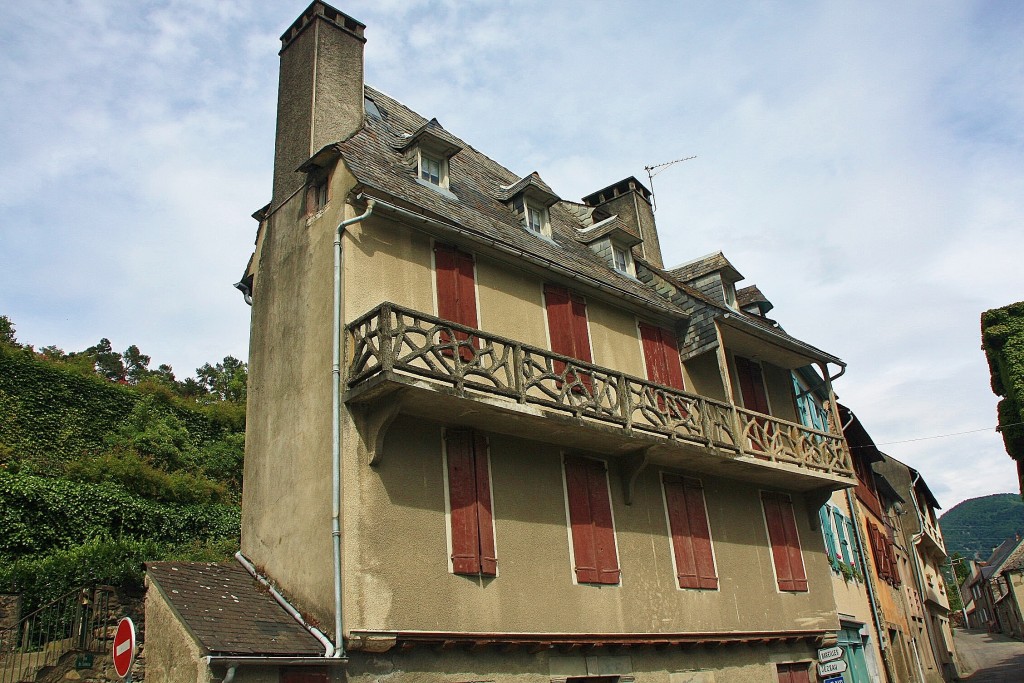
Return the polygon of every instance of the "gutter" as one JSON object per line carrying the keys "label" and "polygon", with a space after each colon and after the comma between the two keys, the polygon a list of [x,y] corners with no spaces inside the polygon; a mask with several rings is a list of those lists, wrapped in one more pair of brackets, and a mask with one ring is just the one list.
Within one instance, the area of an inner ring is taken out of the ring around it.
{"label": "gutter", "polygon": [[335,639],[336,645],[332,653],[327,655],[337,658],[345,658],[342,611],[342,582],[341,527],[340,522],[342,503],[341,476],[341,444],[340,423],[341,393],[341,329],[343,322],[343,309],[341,279],[342,267],[342,235],[347,227],[364,220],[372,214],[377,202],[369,197],[365,213],[340,222],[335,231],[333,246],[334,255],[333,274],[332,378],[332,511],[331,528],[333,548]]}
{"label": "gutter", "polygon": [[534,255],[521,249],[513,247],[498,240],[466,229],[460,226],[434,219],[362,193],[355,198],[372,202],[384,210],[424,224],[438,227],[447,232],[455,232],[475,242],[482,243],[493,249],[580,282],[621,299],[627,299],[646,310],[654,309],[675,319],[690,318],[686,313],[674,306],[663,306],[620,288],[602,282],[594,278],[579,274],[555,261]]}
{"label": "gutter", "polygon": [[267,589],[276,602],[294,619],[325,647],[325,652],[322,658],[316,658],[322,660],[331,657],[335,654],[335,649],[328,638],[320,631],[305,621],[301,614],[285,599],[268,580],[261,575],[242,553],[238,550],[233,557],[263,586]]}

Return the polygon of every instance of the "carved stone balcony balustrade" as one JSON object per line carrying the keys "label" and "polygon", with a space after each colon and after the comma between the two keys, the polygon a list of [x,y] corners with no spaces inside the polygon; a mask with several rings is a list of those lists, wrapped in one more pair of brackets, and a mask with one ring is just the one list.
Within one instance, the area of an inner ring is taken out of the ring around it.
{"label": "carved stone balcony balustrade", "polygon": [[[848,485],[854,481],[850,456],[842,437],[744,409],[729,403],[670,388],[387,302],[370,311],[347,326],[347,404],[360,409],[380,432],[399,410],[444,419],[460,412],[464,423],[476,416],[480,427],[503,430],[499,413],[518,413],[519,423],[502,431],[529,438],[548,439],[577,448],[622,455],[633,455],[638,468],[647,463],[649,452],[659,453],[661,462],[693,466],[695,457],[744,463],[747,467],[733,467],[731,473],[748,478],[767,480],[750,471],[767,467],[804,477],[801,488]],[[370,444],[374,460],[380,449]],[[684,451],[692,457],[677,458]],[[419,392],[420,399],[406,398]],[[534,418],[529,426],[521,420]],[[424,399],[423,391],[434,394]]]}

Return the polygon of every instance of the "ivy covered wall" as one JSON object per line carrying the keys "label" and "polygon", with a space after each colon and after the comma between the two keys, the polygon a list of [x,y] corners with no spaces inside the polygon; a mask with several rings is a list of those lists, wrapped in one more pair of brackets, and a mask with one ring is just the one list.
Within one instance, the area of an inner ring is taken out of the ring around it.
{"label": "ivy covered wall", "polygon": [[1024,388],[1024,302],[1018,302],[1007,306],[987,311],[981,315],[982,340],[990,370],[992,391],[1003,399],[998,403],[998,419],[1007,453],[1017,461],[1021,490],[1024,495],[1024,423]]}

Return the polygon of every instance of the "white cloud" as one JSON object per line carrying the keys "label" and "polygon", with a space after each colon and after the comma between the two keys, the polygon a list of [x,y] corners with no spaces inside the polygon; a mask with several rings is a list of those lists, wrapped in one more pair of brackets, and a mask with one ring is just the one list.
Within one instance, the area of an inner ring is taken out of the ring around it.
{"label": "white cloud", "polygon": [[[647,181],[643,166],[697,154],[655,178],[662,242],[669,264],[721,249],[772,299],[785,329],[851,363],[837,389],[880,443],[992,425],[996,420],[977,328],[981,310],[1024,298],[1024,270],[1016,266],[1024,247],[1024,42],[1024,10],[991,4],[857,3],[793,7],[771,3],[635,3],[628,14],[608,3],[476,3],[355,1],[339,8],[367,24],[366,80],[445,126],[518,174],[536,170],[565,198],[575,199],[630,174]],[[0,311],[13,317],[25,342],[83,348],[108,335],[117,347],[134,343],[181,374],[226,354],[245,355],[248,310],[232,288],[251,249],[255,225],[248,215],[268,199],[273,151],[278,37],[303,7],[176,0],[170,3],[64,2],[45,14],[22,2],[0,8],[0,145]],[[921,469],[944,506],[968,496],[1013,489],[1012,464],[996,434],[893,444],[891,453]]]}

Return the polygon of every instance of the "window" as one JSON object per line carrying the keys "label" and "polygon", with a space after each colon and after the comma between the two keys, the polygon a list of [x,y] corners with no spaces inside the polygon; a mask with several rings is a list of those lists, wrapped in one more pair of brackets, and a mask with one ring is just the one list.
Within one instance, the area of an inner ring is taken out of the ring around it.
{"label": "window", "polygon": [[639,321],[638,326],[641,339],[648,379],[658,384],[678,389],[684,389],[680,358],[677,343],[676,335],[670,330]]}
{"label": "window", "polygon": [[635,277],[635,268],[630,250],[612,242],[611,246],[613,266],[615,270],[623,274]]}
{"label": "window", "polygon": [[[547,314],[551,350],[556,353],[578,359],[588,363],[592,360],[588,331],[585,299],[579,295],[563,287],[548,284],[543,287]],[[579,390],[580,384],[576,384],[577,378],[590,393],[592,386],[592,377],[587,373],[571,373],[565,374],[565,381],[575,390]],[[555,360],[553,370],[561,376],[565,371],[566,362]]]}
{"label": "window", "polygon": [[792,502],[788,495],[762,491],[762,501],[779,591],[808,591],[807,581]]}
{"label": "window", "polygon": [[[748,410],[767,415],[770,411],[762,370],[760,363],[740,356],[734,356],[735,365],[740,387],[743,407]],[[765,451],[768,444],[761,441],[772,438],[773,430],[773,424],[760,416],[755,419],[763,430],[763,434],[750,434],[750,445],[753,450],[760,451]]]}
{"label": "window", "polygon": [[724,300],[727,306],[735,310],[738,310],[735,285],[734,283],[722,281],[722,283]]}
{"label": "window", "polygon": [[663,488],[679,588],[718,589],[718,582],[702,485],[697,479],[665,474],[663,478]]}
{"label": "window", "polygon": [[901,583],[899,571],[893,550],[893,543],[885,531],[881,530],[873,523],[868,523],[869,540],[872,551],[877,576],[894,587],[898,587]]}
{"label": "window", "polygon": [[[438,243],[434,248],[437,294],[437,317],[474,328],[478,326],[475,292],[474,257],[451,246]],[[454,335],[461,359],[467,362],[473,360],[475,349],[479,347],[479,340],[465,332],[455,331]],[[448,344],[452,342],[451,334],[443,329],[440,333],[441,344]],[[443,348],[441,352],[450,357],[454,355],[452,349]]]}
{"label": "window", "polygon": [[533,204],[528,201],[526,204],[526,211],[527,227],[532,231],[538,234],[545,235],[549,235],[548,224],[548,212],[546,208]]}
{"label": "window", "polygon": [[809,663],[788,663],[786,664],[776,664],[777,674],[779,683],[810,683]]}
{"label": "window", "polygon": [[829,432],[828,419],[825,410],[815,399],[811,390],[805,387],[803,382],[793,373],[792,378],[795,400],[801,423],[806,426],[820,431]]}
{"label": "window", "polygon": [[603,461],[578,456],[566,456],[564,460],[565,483],[569,514],[575,575],[578,583],[603,584],[618,584],[620,579],[606,467]]}
{"label": "window", "polygon": [[430,154],[421,150],[419,154],[419,177],[424,181],[433,185],[441,187],[447,187],[447,174],[446,170],[447,162],[442,158]]}
{"label": "window", "polygon": [[489,457],[486,438],[470,430],[450,429],[445,432],[445,450],[450,528],[452,572],[456,574],[495,576],[497,572],[489,471]]}
{"label": "window", "polygon": [[328,202],[329,198],[328,187],[329,187],[328,178],[326,175],[310,181],[307,187],[306,200],[306,215],[312,215],[318,212],[324,208]]}
{"label": "window", "polygon": [[855,533],[853,526],[853,521],[834,506],[827,504],[819,508],[819,516],[828,556],[831,566],[838,571],[842,563],[853,569],[858,569],[859,559],[856,552]]}

